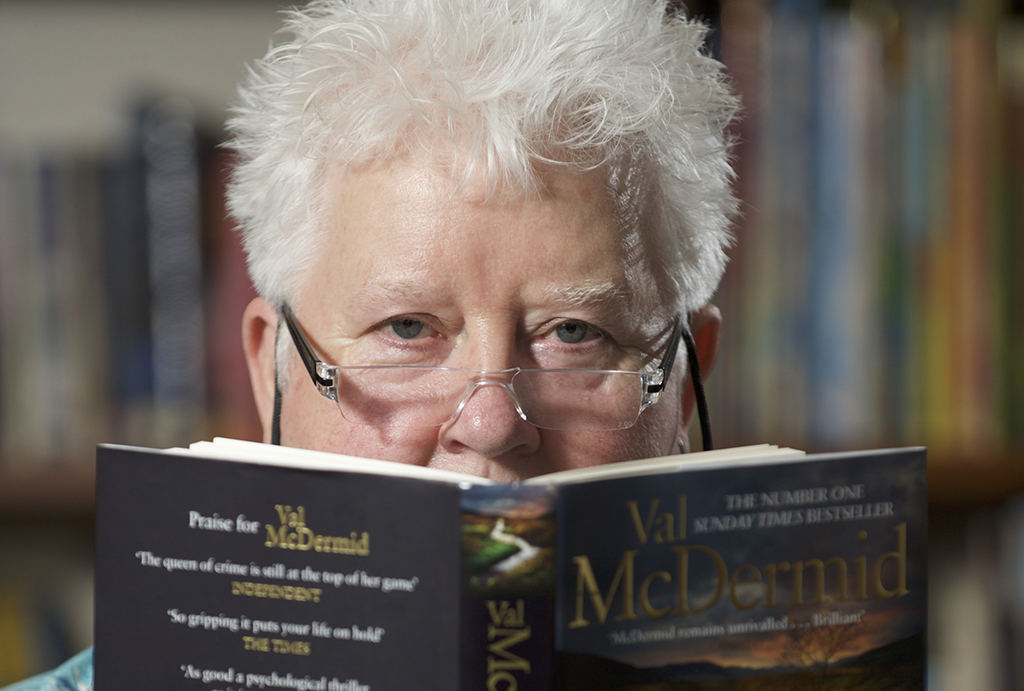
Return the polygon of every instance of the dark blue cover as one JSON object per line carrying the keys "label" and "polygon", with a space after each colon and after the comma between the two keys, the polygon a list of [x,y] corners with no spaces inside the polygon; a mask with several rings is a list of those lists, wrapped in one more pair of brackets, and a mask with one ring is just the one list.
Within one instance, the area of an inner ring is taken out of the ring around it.
{"label": "dark blue cover", "polygon": [[[656,689],[694,688],[685,684],[715,680],[715,688],[749,688],[751,677],[772,678],[789,688],[812,688],[826,676],[844,676],[842,688],[923,689],[926,616],[926,502],[924,449],[827,455],[800,461],[709,469],[562,487],[557,636],[562,689],[628,689],[660,681]],[[796,580],[802,581],[802,596],[796,595]]]}
{"label": "dark blue cover", "polygon": [[459,488],[453,485],[363,474],[333,473],[176,456],[117,447],[100,447],[97,460],[95,677],[97,688],[110,690],[167,689],[225,690],[282,688],[329,691],[432,689],[448,691],[457,687],[459,584]]}

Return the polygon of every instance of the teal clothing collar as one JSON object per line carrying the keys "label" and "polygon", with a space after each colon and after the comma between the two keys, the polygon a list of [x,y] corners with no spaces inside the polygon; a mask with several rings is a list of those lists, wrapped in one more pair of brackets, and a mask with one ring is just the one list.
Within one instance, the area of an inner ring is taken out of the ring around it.
{"label": "teal clothing collar", "polygon": [[93,691],[93,649],[90,647],[70,659],[55,669],[7,687],[1,691]]}

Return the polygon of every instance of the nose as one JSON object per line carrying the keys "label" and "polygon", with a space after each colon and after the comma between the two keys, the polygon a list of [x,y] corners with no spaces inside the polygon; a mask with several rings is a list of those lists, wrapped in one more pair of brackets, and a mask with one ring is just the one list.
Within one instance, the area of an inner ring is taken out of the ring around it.
{"label": "nose", "polygon": [[468,382],[464,394],[452,416],[454,418],[458,418],[468,402],[479,389],[490,386],[500,388],[507,394],[520,418],[525,420],[526,416],[520,404],[517,396],[510,383],[502,380],[509,377],[516,372],[510,371],[488,372],[482,373],[478,376],[487,378],[472,379]]}
{"label": "nose", "polygon": [[449,453],[479,456],[481,460],[509,459],[514,456],[532,453],[539,447],[540,436],[538,429],[525,420],[514,393],[507,382],[489,378],[471,382],[452,419],[445,423],[440,430],[440,443]]}

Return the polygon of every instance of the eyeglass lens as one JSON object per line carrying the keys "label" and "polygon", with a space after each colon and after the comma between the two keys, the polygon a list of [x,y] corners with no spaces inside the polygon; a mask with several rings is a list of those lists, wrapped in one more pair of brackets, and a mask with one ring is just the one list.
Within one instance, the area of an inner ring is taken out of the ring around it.
{"label": "eyeglass lens", "polygon": [[397,427],[428,427],[443,424],[483,386],[501,387],[519,407],[528,422],[541,428],[584,430],[619,429],[631,426],[637,420],[643,404],[644,381],[642,373],[586,370],[521,370],[504,373],[479,373],[463,369],[412,367],[379,367],[360,369],[346,369],[336,375],[336,401],[343,417],[350,422],[363,425]]}

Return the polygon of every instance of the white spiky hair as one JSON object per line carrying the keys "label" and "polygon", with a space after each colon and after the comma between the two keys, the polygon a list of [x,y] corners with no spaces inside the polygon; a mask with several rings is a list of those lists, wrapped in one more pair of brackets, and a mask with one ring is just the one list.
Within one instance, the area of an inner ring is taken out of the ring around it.
{"label": "white spiky hair", "polygon": [[640,168],[654,208],[649,210],[658,266],[672,295],[663,296],[684,311],[704,304],[711,297],[724,269],[730,219],[735,210],[725,129],[738,108],[720,64],[703,52],[706,26],[669,12],[666,0],[320,0],[287,15],[285,29],[292,37],[274,47],[251,70],[228,125],[239,160],[229,190],[229,207],[242,229],[251,275],[259,293],[275,305],[290,298],[321,239],[321,182],[326,166],[401,157],[436,140],[453,142],[458,149],[462,179],[483,171],[490,189],[512,184],[528,192],[538,187],[538,165],[546,162],[581,170],[627,161]]}

